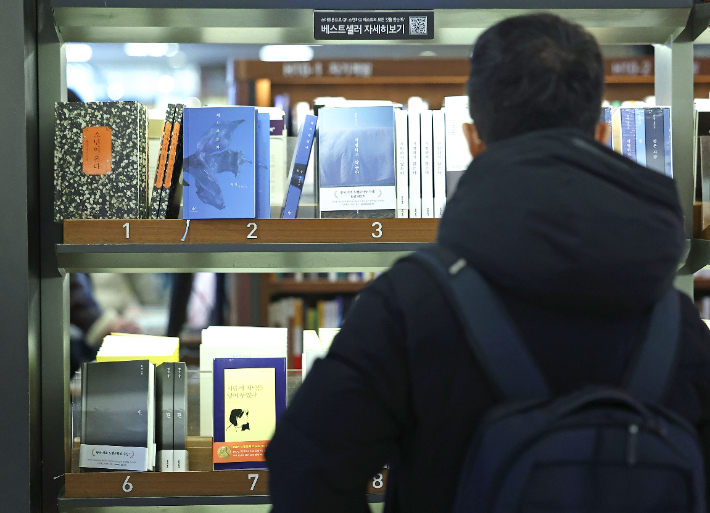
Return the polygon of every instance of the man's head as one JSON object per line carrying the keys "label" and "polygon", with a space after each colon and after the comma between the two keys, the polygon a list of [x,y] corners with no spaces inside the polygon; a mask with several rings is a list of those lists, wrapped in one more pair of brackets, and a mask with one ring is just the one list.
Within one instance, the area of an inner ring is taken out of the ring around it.
{"label": "man's head", "polygon": [[593,36],[581,27],[550,14],[535,14],[506,19],[485,31],[476,42],[472,50],[468,91],[470,110],[475,126],[464,127],[473,154],[485,150],[485,145],[533,131],[556,128],[575,128],[599,139],[608,137],[608,129],[598,125],[604,86],[604,66],[600,49]]}

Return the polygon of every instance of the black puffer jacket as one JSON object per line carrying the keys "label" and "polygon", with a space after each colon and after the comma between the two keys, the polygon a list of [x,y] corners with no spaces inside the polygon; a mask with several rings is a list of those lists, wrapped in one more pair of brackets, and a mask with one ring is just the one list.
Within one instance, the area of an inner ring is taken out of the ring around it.
{"label": "black puffer jacket", "polygon": [[[494,144],[473,162],[462,178],[440,224],[438,241],[464,257],[493,283],[553,391],[560,394],[587,384],[621,384],[630,360],[646,335],[650,306],[670,287],[683,247],[682,217],[673,180],[637,165],[573,130],[540,131]],[[436,282],[420,267],[405,258],[360,294],[325,360],[318,361],[281,420],[267,452],[274,512],[366,512],[365,486],[387,461],[394,466],[388,486],[388,511],[442,513],[451,509],[461,466],[470,440],[485,411],[496,402],[496,395],[463,338],[461,329]],[[710,441],[710,335],[691,300],[683,294],[681,343],[674,377],[664,402],[697,425],[704,439]]]}

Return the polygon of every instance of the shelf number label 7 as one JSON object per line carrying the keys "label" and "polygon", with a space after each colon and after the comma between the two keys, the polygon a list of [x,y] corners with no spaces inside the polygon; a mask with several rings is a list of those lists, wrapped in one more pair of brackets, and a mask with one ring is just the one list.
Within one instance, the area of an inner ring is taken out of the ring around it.
{"label": "shelf number label 7", "polygon": [[130,227],[129,223],[126,223],[121,227],[125,228],[126,235],[126,239],[129,239],[130,237]]}
{"label": "shelf number label 7", "polygon": [[248,479],[253,479],[250,490],[252,491],[254,490],[257,483],[258,482],[259,474],[248,474]]}

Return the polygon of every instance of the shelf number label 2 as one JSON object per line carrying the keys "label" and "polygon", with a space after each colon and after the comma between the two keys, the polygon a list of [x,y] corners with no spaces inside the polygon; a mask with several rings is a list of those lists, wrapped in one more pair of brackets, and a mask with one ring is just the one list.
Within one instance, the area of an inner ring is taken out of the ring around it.
{"label": "shelf number label 2", "polygon": [[372,222],[372,227],[376,230],[371,234],[373,238],[381,238],[383,234],[382,229],[382,224],[379,222],[374,222],[373,224]]}
{"label": "shelf number label 2", "polygon": [[129,223],[126,223],[121,227],[125,228],[126,239],[129,239],[130,237],[130,227]]}
{"label": "shelf number label 2", "polygon": [[247,239],[255,239],[259,238],[254,234],[257,230],[257,224],[252,222],[247,224],[247,228],[251,229],[250,233],[247,235]]}
{"label": "shelf number label 2", "polygon": [[130,493],[133,489],[133,484],[129,482],[131,475],[127,476],[122,486],[123,491],[126,493]]}
{"label": "shelf number label 2", "polygon": [[377,489],[381,489],[384,485],[384,478],[382,473],[378,473],[373,479],[373,488]]}
{"label": "shelf number label 2", "polygon": [[252,479],[253,480],[250,488],[250,492],[254,490],[259,478],[259,474],[248,474],[248,479]]}

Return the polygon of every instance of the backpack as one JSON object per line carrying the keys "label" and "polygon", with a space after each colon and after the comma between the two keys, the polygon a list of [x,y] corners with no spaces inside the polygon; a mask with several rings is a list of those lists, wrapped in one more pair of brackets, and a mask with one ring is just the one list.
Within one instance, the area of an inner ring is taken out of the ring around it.
{"label": "backpack", "polygon": [[622,388],[591,386],[560,397],[553,397],[495,293],[483,277],[463,260],[439,245],[410,255],[436,276],[459,319],[477,360],[503,400],[486,414],[470,444],[461,470],[453,513],[491,512],[552,513],[705,512],[705,482],[702,452],[695,428],[683,418],[658,404],[671,374],[679,335],[680,307],[678,292],[673,288],[653,307],[648,336]]}

